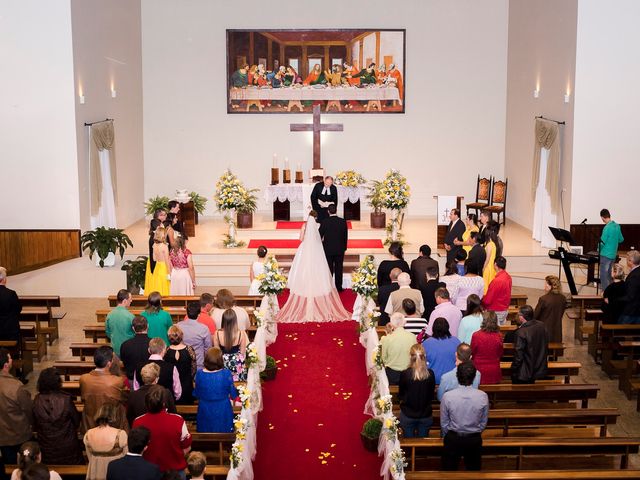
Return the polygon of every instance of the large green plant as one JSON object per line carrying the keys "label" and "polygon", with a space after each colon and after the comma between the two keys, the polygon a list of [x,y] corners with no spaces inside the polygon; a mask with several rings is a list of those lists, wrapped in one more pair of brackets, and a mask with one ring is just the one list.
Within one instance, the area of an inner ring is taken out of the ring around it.
{"label": "large green plant", "polygon": [[366,196],[368,204],[374,211],[377,214],[381,213],[382,209],[384,205],[384,196],[382,192],[383,182],[379,180],[371,180],[367,186],[368,192]]}
{"label": "large green plant", "polygon": [[146,266],[148,260],[148,256],[139,256],[134,260],[126,260],[120,269],[127,272],[128,287],[133,288],[144,289],[145,285]]}
{"label": "large green plant", "polygon": [[87,231],[80,237],[82,251],[88,250],[90,259],[94,253],[98,254],[100,267],[104,267],[104,261],[111,252],[120,254],[121,260],[127,247],[132,247],[133,245],[129,237],[124,232],[124,230],[120,229],[103,227],[99,227],[94,230]]}
{"label": "large green plant", "polygon": [[238,206],[237,211],[241,213],[253,213],[256,211],[258,198],[255,193],[259,191],[259,189],[248,189],[243,196],[242,204]]}
{"label": "large green plant", "polygon": [[189,195],[194,204],[194,209],[199,215],[203,215],[205,210],[208,199],[195,192],[190,192]]}
{"label": "large green plant", "polygon": [[157,196],[149,199],[144,203],[146,215],[154,215],[155,211],[161,209],[168,210],[168,204],[170,200],[168,196]]}

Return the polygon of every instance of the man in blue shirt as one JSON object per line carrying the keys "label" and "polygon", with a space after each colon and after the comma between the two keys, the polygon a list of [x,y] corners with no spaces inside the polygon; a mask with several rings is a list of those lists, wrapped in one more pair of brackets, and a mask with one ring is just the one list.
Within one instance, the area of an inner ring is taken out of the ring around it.
{"label": "man in blue shirt", "polygon": [[619,224],[613,221],[608,209],[601,209],[600,214],[601,218],[605,225],[602,232],[600,240],[600,284],[603,292],[611,282],[611,268],[617,257],[618,245],[624,241]]}
{"label": "man in blue shirt", "polygon": [[[446,392],[458,388],[460,385],[457,378],[457,367],[462,363],[471,362],[472,352],[470,345],[466,343],[460,343],[456,350],[456,367],[448,372],[442,375],[437,392],[437,399],[442,402],[442,398]],[[477,389],[480,383],[481,377],[481,373],[477,370],[475,377],[472,383],[472,387]]]}
{"label": "man in blue shirt", "polygon": [[487,393],[471,387],[477,371],[471,362],[460,363],[457,369],[457,379],[461,386],[446,393],[442,399],[440,410],[441,433],[444,445],[442,460],[443,470],[450,471],[457,470],[461,457],[464,457],[465,469],[469,471],[477,471],[481,469],[482,432],[487,426],[489,406]]}

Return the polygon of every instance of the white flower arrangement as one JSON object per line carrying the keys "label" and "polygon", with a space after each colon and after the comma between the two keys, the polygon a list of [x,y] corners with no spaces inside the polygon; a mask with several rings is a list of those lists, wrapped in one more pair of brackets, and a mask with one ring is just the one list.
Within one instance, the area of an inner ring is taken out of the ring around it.
{"label": "white flower arrangement", "polygon": [[397,438],[397,432],[399,424],[398,419],[392,415],[383,420],[382,434],[386,436],[387,440],[391,441],[395,441]]}
{"label": "white flower arrangement", "polygon": [[280,270],[277,260],[271,255],[264,264],[264,271],[265,272],[255,277],[260,282],[259,289],[260,294],[267,295],[278,295],[286,288],[287,282],[287,278]]}
{"label": "white flower arrangement", "polygon": [[392,395],[383,395],[376,399],[376,407],[380,416],[386,413],[391,412],[392,408]]}
{"label": "white flower arrangement", "polygon": [[347,170],[336,173],[336,184],[347,187],[356,187],[367,182],[362,175],[358,173],[353,170]]}
{"label": "white flower arrangement", "polygon": [[247,345],[245,359],[245,365],[248,371],[253,365],[257,365],[259,361],[257,349],[255,344],[256,343],[252,342]]}
{"label": "white flower arrangement", "polygon": [[236,440],[233,444],[231,449],[230,458],[231,467],[235,469],[239,468],[244,459],[243,453],[244,447],[242,441]]}
{"label": "white flower arrangement", "polygon": [[257,309],[255,310],[254,311],[254,316],[256,320],[256,327],[259,328],[263,326],[265,326],[266,321],[264,312],[261,310]]}
{"label": "white flower arrangement", "polygon": [[359,267],[352,273],[352,290],[356,293],[368,299],[375,295],[377,291],[377,269],[375,265],[374,258],[372,255],[367,255],[361,262]]}
{"label": "white flower arrangement", "polygon": [[398,170],[392,169],[386,175],[382,183],[381,191],[381,195],[383,199],[383,206],[388,209],[395,210],[401,210],[407,207],[410,197],[410,188],[407,183],[406,177],[400,174]]}
{"label": "white flower arrangement", "polygon": [[251,400],[251,394],[248,388],[244,385],[239,385],[237,388],[238,393],[242,406],[243,409],[248,409],[250,408]]}
{"label": "white flower arrangement", "polygon": [[393,462],[390,468],[391,473],[394,479],[400,477],[404,473],[404,469],[408,464],[406,460],[404,452],[401,448],[398,447],[393,449],[390,455],[391,459]]}

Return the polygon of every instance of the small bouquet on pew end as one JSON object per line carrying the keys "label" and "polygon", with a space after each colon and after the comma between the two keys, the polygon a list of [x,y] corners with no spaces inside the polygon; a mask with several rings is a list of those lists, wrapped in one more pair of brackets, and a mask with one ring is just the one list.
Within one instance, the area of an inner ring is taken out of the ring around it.
{"label": "small bouquet on pew end", "polygon": [[247,345],[246,349],[245,362],[245,366],[248,371],[252,366],[257,365],[259,361],[258,352],[255,344],[256,343],[252,342]]}
{"label": "small bouquet on pew end", "polygon": [[377,268],[376,268],[373,255],[366,255],[356,270],[352,274],[352,290],[357,294],[367,299],[372,298],[377,292]]}
{"label": "small bouquet on pew end", "polygon": [[237,386],[238,396],[239,398],[243,409],[248,409],[250,408],[251,400],[251,394],[248,388],[244,385],[239,385]]}
{"label": "small bouquet on pew end", "polygon": [[264,264],[264,273],[258,275],[256,278],[260,283],[259,288],[259,293],[263,295],[278,295],[286,288],[287,282],[286,276],[280,271],[278,261],[271,255]]}
{"label": "small bouquet on pew end", "polygon": [[384,369],[385,367],[384,362],[382,358],[382,346],[380,343],[374,352],[373,357],[373,363],[376,368],[380,369]]}
{"label": "small bouquet on pew end", "polygon": [[378,415],[382,415],[386,413],[391,412],[392,408],[392,397],[389,393],[389,395],[384,395],[377,398],[375,404],[378,411]]}
{"label": "small bouquet on pew end", "polygon": [[400,478],[404,473],[404,468],[408,466],[405,456],[404,451],[398,447],[393,449],[390,455],[392,462],[390,469],[393,479]]}

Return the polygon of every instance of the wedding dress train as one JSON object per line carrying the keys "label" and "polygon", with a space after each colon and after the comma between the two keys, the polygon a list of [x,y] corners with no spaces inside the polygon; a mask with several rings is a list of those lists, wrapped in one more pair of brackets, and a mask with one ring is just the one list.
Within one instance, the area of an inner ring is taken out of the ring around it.
{"label": "wedding dress train", "polygon": [[285,323],[304,322],[321,322],[342,321],[350,319],[351,315],[343,306],[328,266],[317,224],[313,217],[308,217],[305,228],[304,237],[293,260],[288,279],[288,286],[290,293],[288,300],[277,316],[277,321]]}

